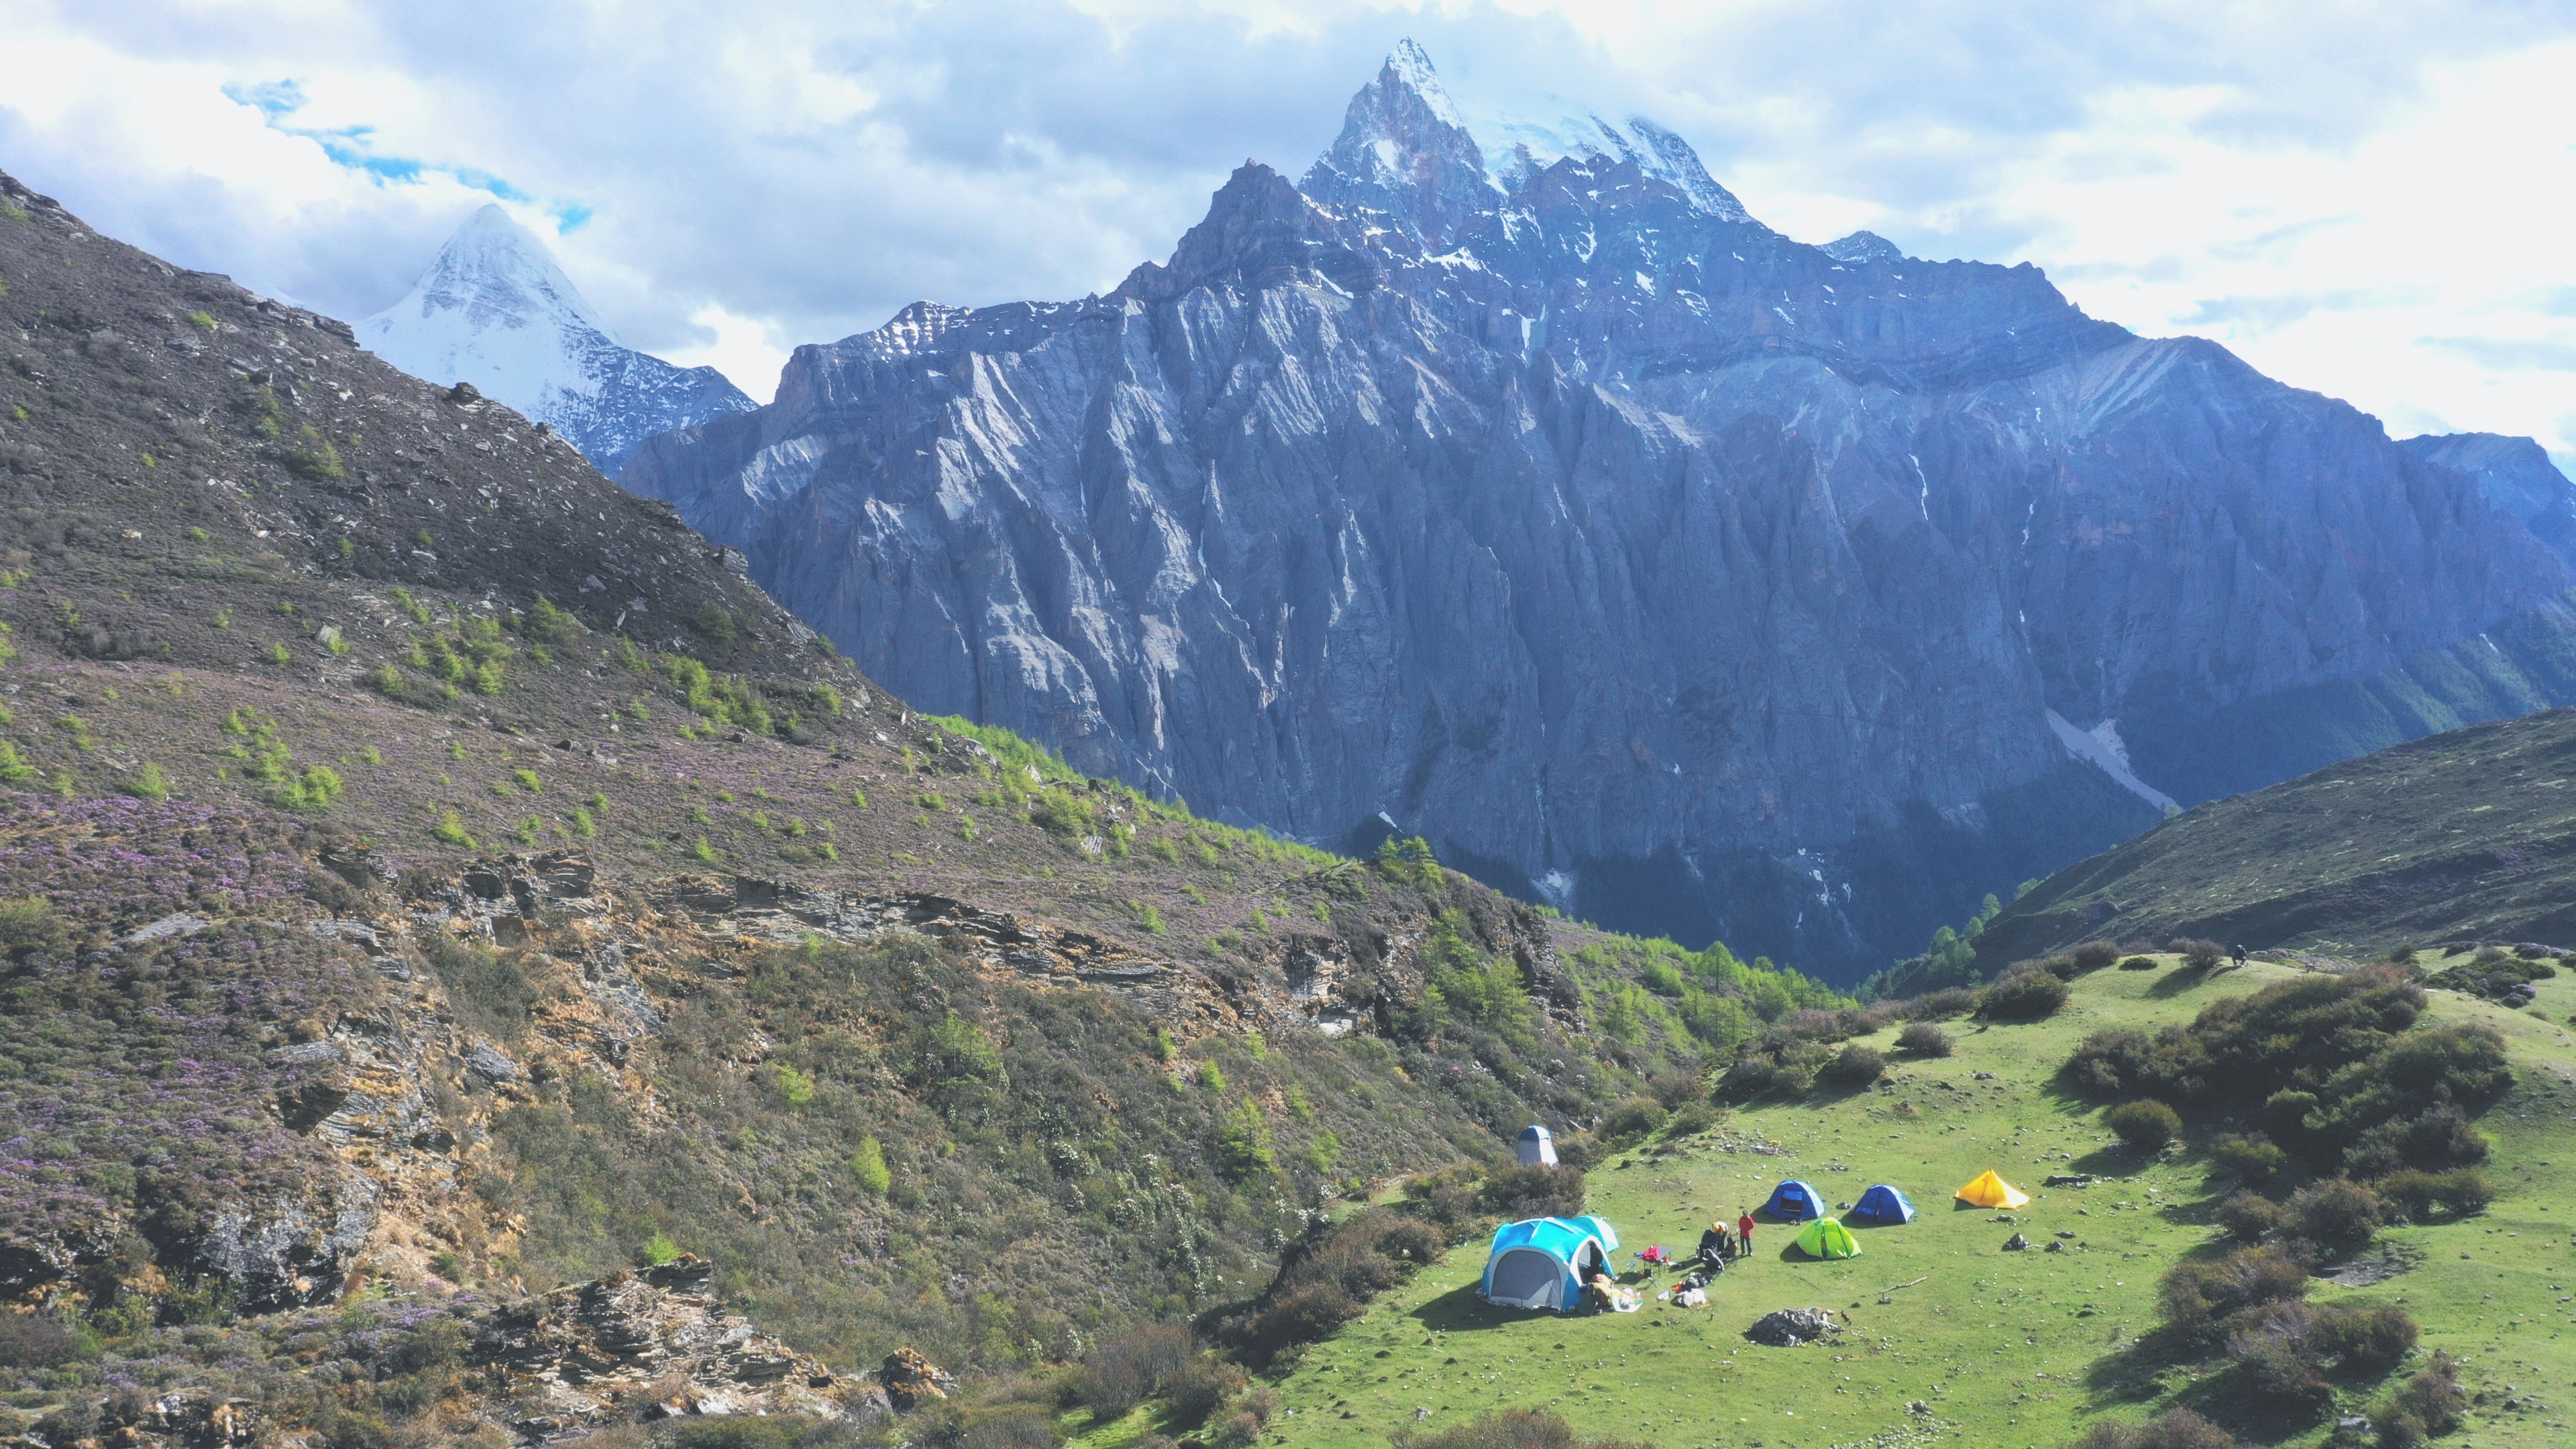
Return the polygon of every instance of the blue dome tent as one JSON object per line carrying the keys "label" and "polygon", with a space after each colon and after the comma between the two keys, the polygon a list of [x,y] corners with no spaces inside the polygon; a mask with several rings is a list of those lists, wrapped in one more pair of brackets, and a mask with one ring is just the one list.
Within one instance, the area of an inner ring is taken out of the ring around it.
{"label": "blue dome tent", "polygon": [[1813,1187],[1801,1180],[1784,1180],[1778,1184],[1761,1211],[1775,1218],[1790,1222],[1803,1222],[1823,1216],[1822,1199]]}
{"label": "blue dome tent", "polygon": [[1559,1162],[1549,1128],[1534,1124],[1523,1129],[1518,1142],[1518,1166],[1557,1166]]}
{"label": "blue dome tent", "polygon": [[1878,1226],[1901,1225],[1912,1221],[1915,1216],[1915,1208],[1899,1189],[1890,1184],[1876,1184],[1867,1189],[1856,1202],[1851,1210],[1843,1215],[1845,1223]]}
{"label": "blue dome tent", "polygon": [[1584,1283],[1595,1273],[1607,1273],[1619,1240],[1609,1224],[1597,1216],[1573,1218],[1542,1218],[1506,1224],[1496,1231],[1478,1292],[1485,1301],[1505,1306],[1538,1309],[1569,1310],[1582,1304]]}

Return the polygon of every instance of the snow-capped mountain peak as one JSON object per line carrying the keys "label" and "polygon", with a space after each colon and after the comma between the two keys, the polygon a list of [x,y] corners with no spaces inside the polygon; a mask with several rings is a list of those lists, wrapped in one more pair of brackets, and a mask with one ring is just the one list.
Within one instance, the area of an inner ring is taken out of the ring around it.
{"label": "snow-capped mountain peak", "polygon": [[1503,193],[1487,175],[1477,143],[1422,47],[1409,39],[1399,42],[1376,76],[1350,100],[1342,132],[1301,181],[1298,190],[1325,207],[1361,207],[1383,213],[1413,230],[1434,247],[1446,247],[1469,218],[1492,211]]}
{"label": "snow-capped mountain peak", "polygon": [[1435,117],[1449,125],[1464,128],[1466,122],[1438,76],[1426,51],[1413,40],[1407,38],[1399,41],[1382,66],[1381,80],[1392,78],[1419,98]]}
{"label": "snow-capped mountain peak", "polygon": [[1520,188],[1538,171],[1567,156],[1613,163],[1635,163],[1646,176],[1679,189],[1700,211],[1730,221],[1752,220],[1740,201],[1712,178],[1691,146],[1670,129],[1639,115],[1615,122],[1595,112],[1548,97],[1534,105],[1482,118],[1472,127],[1495,181],[1507,191]]}
{"label": "snow-capped mountain peak", "polygon": [[405,297],[357,325],[360,343],[399,368],[442,385],[470,381],[481,393],[555,428],[613,477],[645,436],[753,408],[753,402],[711,367],[683,369],[623,346],[562,270],[543,241],[496,205],[486,205],[465,220]]}
{"label": "snow-capped mountain peak", "polygon": [[1737,198],[1714,180],[1691,146],[1673,131],[1640,115],[1614,121],[1595,111],[1548,96],[1470,115],[1453,99],[1423,48],[1409,38],[1398,43],[1376,76],[1352,98],[1341,134],[1298,184],[1301,192],[1327,207],[1359,206],[1391,216],[1437,248],[1448,245],[1471,216],[1492,212],[1539,171],[1569,156],[1610,165],[1635,164],[1644,175],[1673,187],[1702,213],[1735,223],[1752,220]]}

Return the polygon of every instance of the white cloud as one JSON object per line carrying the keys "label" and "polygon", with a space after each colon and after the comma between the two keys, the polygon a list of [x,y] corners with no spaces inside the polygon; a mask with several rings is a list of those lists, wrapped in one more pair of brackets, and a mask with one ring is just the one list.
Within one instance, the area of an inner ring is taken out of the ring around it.
{"label": "white cloud", "polygon": [[[1758,216],[1810,241],[1866,225],[1918,254],[2041,264],[2087,309],[2146,331],[2211,334],[2284,381],[2345,396],[2404,430],[2440,427],[2535,433],[2564,457],[2576,450],[2576,297],[2559,259],[2569,210],[2576,3],[2213,6],[2170,0],[2089,9],[2045,0],[1964,0],[1898,9],[1861,0],[1757,0],[1685,10],[1655,1],[1059,0],[926,6],[871,0],[744,5],[703,0],[347,0],[0,0],[12,79],[0,98],[0,163],[118,236],[345,316],[364,315],[399,294],[451,225],[498,190],[541,232],[558,222],[563,264],[629,342],[683,361],[711,361],[764,397],[786,347],[846,335],[921,297],[966,304],[1082,295],[1165,253],[1244,155],[1299,172],[1394,38],[1414,34],[1469,96],[1551,91],[1656,115],[1691,139]],[[291,81],[301,104],[274,117],[231,97]]]}
{"label": "white cloud", "polygon": [[780,373],[794,344],[782,346],[773,338],[773,326],[760,320],[735,316],[718,304],[710,304],[691,316],[690,322],[711,335],[705,343],[668,349],[661,355],[683,367],[714,366],[756,400],[766,403],[773,398]]}

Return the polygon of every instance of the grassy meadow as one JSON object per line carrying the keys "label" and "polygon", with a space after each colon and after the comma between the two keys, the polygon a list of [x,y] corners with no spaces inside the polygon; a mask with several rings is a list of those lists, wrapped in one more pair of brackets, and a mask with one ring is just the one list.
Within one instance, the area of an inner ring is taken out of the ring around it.
{"label": "grassy meadow", "polygon": [[[2155,972],[2104,970],[2081,978],[2058,1016],[2033,1025],[1951,1024],[1957,1051],[1945,1060],[1895,1059],[1891,1032],[1874,1042],[1897,1063],[1880,1088],[1736,1110],[1697,1137],[1644,1142],[1592,1170],[1590,1206],[1618,1228],[1622,1258],[1653,1242],[1687,1252],[1708,1219],[1760,1202],[1780,1177],[1802,1177],[1839,1205],[1880,1180],[1897,1183],[1919,1208],[1912,1226],[1860,1230],[1861,1258],[1809,1263],[1790,1250],[1791,1229],[1764,1221],[1753,1257],[1712,1285],[1706,1309],[1675,1309],[1652,1298],[1674,1275],[1647,1280],[1648,1305],[1635,1315],[1561,1316],[1494,1309],[1475,1299],[1483,1246],[1473,1240],[1384,1298],[1283,1376],[1269,1442],[1318,1449],[1380,1444],[1398,1430],[1437,1431],[1501,1406],[1547,1406],[1584,1434],[1692,1446],[1816,1446],[1965,1439],[2000,1448],[2061,1444],[2098,1416],[2143,1417],[2170,1403],[2187,1403],[2254,1439],[2318,1443],[2370,1396],[2354,1390],[2320,1420],[2283,1424],[2235,1392],[2219,1364],[2145,1364],[2123,1350],[2155,1324],[2158,1275],[2184,1255],[2221,1251],[2210,1210],[2228,1187],[2189,1144],[2149,1157],[2125,1151],[2102,1125],[2102,1109],[2058,1090],[2051,1077],[2084,1035],[2107,1026],[2184,1022],[2210,1000],[2282,980],[2292,969],[2260,964],[2195,980],[2163,958]],[[2576,979],[2544,981],[2536,1008],[2520,1013],[2438,992],[2428,1020],[2489,1020],[2511,1042],[2518,1085],[2481,1123],[2495,1144],[2492,1208],[2466,1220],[2385,1230],[2367,1252],[2397,1251],[2415,1266],[2371,1287],[2316,1284],[2313,1302],[2353,1295],[2406,1305],[2424,1329],[2410,1366],[2439,1347],[2465,1360],[2470,1425],[2447,1443],[2498,1448],[2576,1440],[2576,1108],[2576,1043],[2560,1025],[2576,1007]],[[1742,1333],[1766,1311],[1811,1305],[1848,1315],[1842,1339],[1788,1350],[1753,1346]],[[1990,1166],[2034,1197],[2013,1214],[1954,1206],[1949,1193]],[[1113,1449],[1151,1427],[1143,1413],[1085,1437],[1089,1449]],[[2102,1174],[2089,1188],[2043,1188],[2050,1172]],[[2032,1250],[2000,1251],[2017,1230]]]}

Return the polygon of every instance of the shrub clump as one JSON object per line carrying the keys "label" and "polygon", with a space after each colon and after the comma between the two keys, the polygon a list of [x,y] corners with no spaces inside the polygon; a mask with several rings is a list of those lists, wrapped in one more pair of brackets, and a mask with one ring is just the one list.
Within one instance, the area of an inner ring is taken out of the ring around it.
{"label": "shrub clump", "polygon": [[1603,1119],[1598,1134],[1606,1144],[1621,1145],[1643,1139],[1661,1127],[1669,1116],[1663,1104],[1649,1097],[1636,1097],[1623,1102]]}
{"label": "shrub clump", "polygon": [[2400,1170],[2372,1184],[2390,1218],[2422,1224],[2432,1222],[2443,1212],[2465,1217],[2482,1211],[2492,1201],[2492,1190],[2483,1173],[2475,1168],[2460,1168],[2436,1174],[2416,1169]]}
{"label": "shrub clump", "polygon": [[1918,1058],[1946,1058],[1954,1051],[1954,1044],[1948,1033],[1938,1026],[1926,1021],[1916,1021],[1906,1026],[1899,1034],[1895,1043],[1898,1050]]}
{"label": "shrub clump", "polygon": [[1836,1085],[1850,1087],[1866,1087],[1878,1081],[1886,1072],[1886,1060],[1879,1051],[1859,1043],[1850,1043],[1821,1071],[1823,1079]]}
{"label": "shrub clump", "polygon": [[1396,1449],[1651,1449],[1646,1445],[1612,1439],[1580,1440],[1566,1420],[1545,1409],[1511,1408],[1487,1413],[1465,1423],[1428,1435],[1400,1429],[1391,1438]]}
{"label": "shrub clump", "polygon": [[2119,969],[2125,971],[2148,971],[2156,969],[2158,964],[2152,956],[2140,954],[2123,957],[2117,964]]}
{"label": "shrub clump", "polygon": [[1091,1410],[1096,1424],[1123,1418],[1144,1400],[1164,1394],[1201,1352],[1196,1336],[1184,1325],[1153,1323],[1102,1336],[1084,1358],[1072,1377],[1071,1390],[1076,1400]]}
{"label": "shrub clump", "polygon": [[1545,1216],[1570,1217],[1582,1214],[1586,1195],[1584,1172],[1562,1164],[1555,1167],[1514,1165],[1500,1168],[1489,1174],[1476,1200],[1487,1211],[1516,1219]]}
{"label": "shrub clump", "polygon": [[2250,1186],[2259,1186],[2271,1180],[2287,1163],[2286,1153],[2261,1132],[2246,1134],[2229,1134],[2221,1137],[2214,1146],[2212,1156],[2219,1167]]}
{"label": "shrub clump", "polygon": [[[1449,1236],[1417,1214],[1372,1207],[1335,1223],[1320,1223],[1290,1245],[1273,1280],[1246,1311],[1219,1320],[1216,1333],[1248,1366],[1262,1370],[1282,1356],[1323,1338],[1360,1316],[1369,1300],[1444,1254]],[[1576,1197],[1572,1211],[1580,1211],[1580,1173],[1574,1173]]]}
{"label": "shrub clump", "polygon": [[1668,1139],[1694,1135],[1706,1131],[1718,1123],[1717,1113],[1705,1102],[1691,1101],[1675,1110],[1666,1125]]}
{"label": "shrub clump", "polygon": [[2066,1001],[2069,993],[2066,982],[2047,970],[2034,969],[2010,972],[1980,993],[1978,1013],[1991,1020],[2013,1022],[2037,1021],[2054,1014]]}
{"label": "shrub clump", "polygon": [[2458,1383],[2458,1364],[2447,1352],[2436,1351],[2429,1365],[2389,1392],[2374,1408],[2370,1416],[2376,1426],[2379,1449],[2419,1449],[2430,1438],[2447,1434],[2461,1426],[2468,1402]]}
{"label": "shrub clump", "polygon": [[2339,1251],[2348,1251],[2366,1244],[2384,1220],[2384,1210],[2377,1194],[2345,1178],[2328,1178],[2300,1189],[2285,1206],[2285,1224],[2300,1236]]}
{"label": "shrub clump", "polygon": [[2258,1242],[2273,1233],[2283,1221],[2283,1211],[2280,1205],[2254,1192],[2240,1190],[2225,1198],[2215,1211],[2218,1222],[2234,1238],[2247,1243]]}
{"label": "shrub clump", "polygon": [[2227,957],[2227,952],[2219,943],[2203,938],[2178,938],[2168,943],[2167,950],[2183,957],[2186,969],[2204,972],[2212,970]]}
{"label": "shrub clump", "polygon": [[2427,998],[2397,967],[2381,966],[2341,975],[2309,975],[2209,1005],[2189,1024],[2155,1032],[2117,1029],[2091,1034],[2062,1068],[2061,1079],[2077,1091],[2114,1099],[2150,1096],[2181,1108],[2262,1100],[2265,1131],[2283,1149],[2373,1178],[2406,1166],[2437,1170],[2484,1158],[2486,1145],[2469,1124],[2469,1113],[2499,1096],[2512,1083],[2500,1035],[2475,1024],[2413,1030]]}
{"label": "shrub clump", "polygon": [[2069,956],[2078,971],[2087,973],[2113,966],[2121,953],[2117,947],[2107,942],[2087,942],[2075,948]]}
{"label": "shrub clump", "polygon": [[2070,1449],[2241,1449],[2241,1442],[2235,1436],[2188,1409],[2176,1407],[2142,1424],[2097,1423],[2084,1437],[2074,1442]]}
{"label": "shrub clump", "polygon": [[1835,1058],[1832,1049],[1823,1043],[1774,1030],[1745,1050],[1718,1085],[1717,1095],[1729,1102],[1748,1102],[1772,1096],[1802,1097],[1813,1085],[1826,1064]]}
{"label": "shrub clump", "polygon": [[2108,1125],[2124,1144],[2135,1150],[2159,1151],[2180,1134],[2183,1125],[2179,1116],[2170,1106],[2152,1099],[2141,1099],[2128,1102],[2114,1108],[2108,1115]]}
{"label": "shrub clump", "polygon": [[2159,1286],[2159,1307],[2168,1330],[2185,1343],[2203,1347],[2216,1345],[2238,1326],[2238,1316],[2261,1305],[2306,1297],[2309,1279],[2306,1262],[2278,1245],[2237,1249],[2218,1261],[2184,1260],[2168,1270]]}
{"label": "shrub clump", "polygon": [[1914,1021],[1931,1022],[1965,1016],[1976,1009],[1977,992],[1964,987],[1950,987],[1926,993],[1906,1003],[1907,1013]]}

